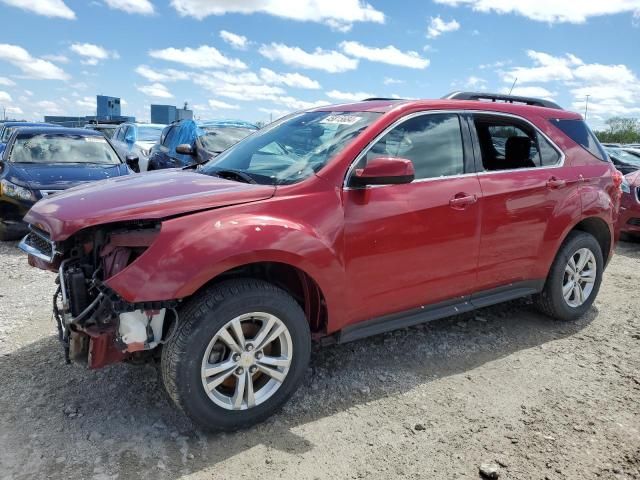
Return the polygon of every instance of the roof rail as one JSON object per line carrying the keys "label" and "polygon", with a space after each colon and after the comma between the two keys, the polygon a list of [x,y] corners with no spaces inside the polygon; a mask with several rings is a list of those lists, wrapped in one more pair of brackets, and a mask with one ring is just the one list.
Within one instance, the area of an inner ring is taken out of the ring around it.
{"label": "roof rail", "polygon": [[366,98],[360,101],[366,102],[364,101],[401,101],[406,99],[399,98],[381,97],[372,97],[370,98]]}
{"label": "roof rail", "polygon": [[444,99],[467,100],[477,100],[495,102],[516,103],[562,110],[562,107],[552,101],[537,98],[511,95],[475,92],[453,92],[442,97]]}

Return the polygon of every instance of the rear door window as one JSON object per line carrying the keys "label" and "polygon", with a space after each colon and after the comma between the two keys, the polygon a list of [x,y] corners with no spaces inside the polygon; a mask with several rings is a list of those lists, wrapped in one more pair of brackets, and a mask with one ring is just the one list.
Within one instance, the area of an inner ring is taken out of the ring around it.
{"label": "rear door window", "polygon": [[482,161],[482,170],[487,171],[493,171],[554,166],[560,162],[561,154],[545,137],[530,124],[513,117],[497,115],[485,115],[479,114],[474,116],[474,123],[480,149],[480,154]]}

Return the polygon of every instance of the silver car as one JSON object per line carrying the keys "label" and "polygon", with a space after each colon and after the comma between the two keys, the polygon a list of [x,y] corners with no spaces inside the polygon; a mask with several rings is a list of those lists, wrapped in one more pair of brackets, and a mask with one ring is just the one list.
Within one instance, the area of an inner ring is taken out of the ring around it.
{"label": "silver car", "polygon": [[159,141],[162,131],[166,125],[158,124],[126,123],[122,123],[116,130],[111,140],[114,146],[123,157],[132,156],[137,156],[139,160],[139,169],[141,173],[147,171],[150,152],[152,147]]}

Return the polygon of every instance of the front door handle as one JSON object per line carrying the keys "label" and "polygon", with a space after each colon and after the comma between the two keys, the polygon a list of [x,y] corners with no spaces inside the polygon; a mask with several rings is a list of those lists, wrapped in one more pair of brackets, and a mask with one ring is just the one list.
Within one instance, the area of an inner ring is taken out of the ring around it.
{"label": "front door handle", "polygon": [[477,202],[477,197],[475,194],[471,195],[464,193],[459,193],[452,197],[449,201],[450,207],[456,209],[460,210],[464,209],[468,206],[473,204]]}
{"label": "front door handle", "polygon": [[554,176],[549,179],[546,184],[547,188],[554,189],[556,189],[561,188],[566,186],[566,180],[559,179]]}

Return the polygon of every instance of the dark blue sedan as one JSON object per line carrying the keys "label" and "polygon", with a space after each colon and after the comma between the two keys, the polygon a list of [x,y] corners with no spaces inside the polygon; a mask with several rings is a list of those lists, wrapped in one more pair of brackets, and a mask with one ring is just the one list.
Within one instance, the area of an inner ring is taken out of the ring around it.
{"label": "dark blue sedan", "polygon": [[8,140],[6,148],[0,159],[0,240],[14,240],[26,233],[26,225],[22,222],[22,218],[35,202],[44,197],[86,182],[116,177],[132,173],[131,169],[123,162],[107,139],[99,132],[85,129],[53,127],[32,127],[15,129]]}
{"label": "dark blue sedan", "polygon": [[23,127],[56,127],[56,125],[47,123],[28,122],[20,121],[11,121],[0,124],[0,156],[5,148],[8,140],[13,132],[17,129]]}

